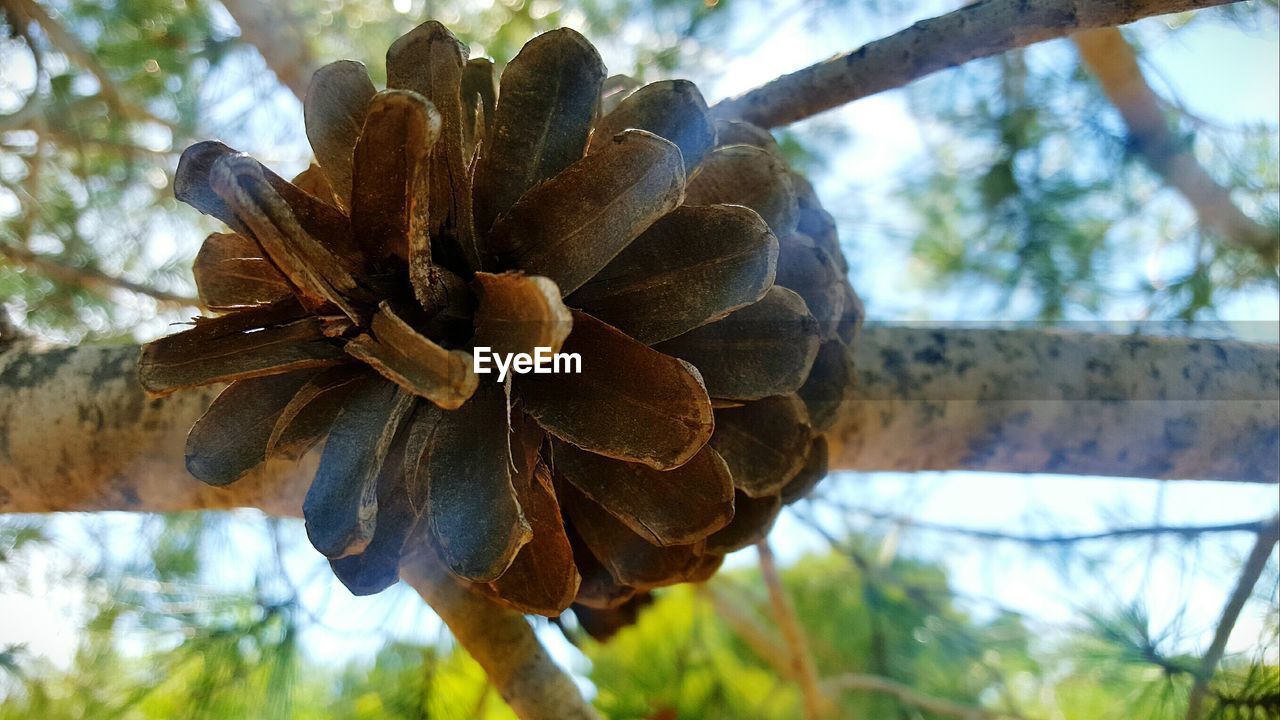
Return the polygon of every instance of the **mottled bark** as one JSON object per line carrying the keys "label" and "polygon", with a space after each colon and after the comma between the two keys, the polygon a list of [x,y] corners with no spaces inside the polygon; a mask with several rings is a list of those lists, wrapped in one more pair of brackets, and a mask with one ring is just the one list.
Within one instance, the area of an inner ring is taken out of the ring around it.
{"label": "mottled bark", "polygon": [[1037,330],[972,330],[871,326],[866,327],[856,347],[857,387],[830,436],[832,467],[866,471],[973,470],[1000,472],[1078,474],[1167,479],[1202,479],[1274,483],[1280,480],[1280,350],[1275,346],[1226,341],[1072,333]]}
{"label": "mottled bark", "polygon": [[109,510],[167,511],[256,507],[274,515],[297,516],[317,459],[314,454],[297,463],[274,460],[231,487],[214,489],[187,474],[183,458],[186,432],[218,391],[208,388],[185,391],[163,399],[148,398],[137,381],[138,346],[66,348],[36,353],[17,349],[0,355],[0,512],[100,511]]}
{"label": "mottled bark", "polygon": [[[974,470],[1266,482],[1280,482],[1280,351],[1275,346],[1219,341],[1076,334],[1031,330],[922,329],[867,326],[856,350],[857,386],[830,435],[833,468],[859,471]],[[190,478],[182,462],[186,431],[216,394],[216,389],[184,390],[162,399],[148,399],[136,380],[137,346],[68,348],[39,353],[15,349],[0,356],[0,512],[123,510],[157,511],[252,506],[274,514],[296,515],[316,464],[315,452],[298,462],[273,461],[231,487],[216,490]]]}
{"label": "mottled bark", "polygon": [[1261,225],[1244,214],[1233,202],[1229,189],[1217,183],[1194,156],[1188,139],[1177,137],[1166,119],[1162,101],[1145,79],[1133,49],[1117,28],[1104,28],[1071,35],[1083,62],[1097,80],[1102,91],[1119,112],[1127,128],[1129,146],[1167,183],[1181,194],[1195,212],[1201,227],[1220,236],[1228,242],[1254,251],[1268,263],[1275,263],[1280,252],[1280,238],[1274,230]]}
{"label": "mottled bark", "polygon": [[980,0],[950,13],[915,23],[909,28],[847,53],[780,77],[742,95],[721,102],[712,109],[718,117],[742,119],[764,127],[783,126],[867,96],[899,87],[937,71],[1082,30],[1126,24],[1142,18],[1224,4],[1233,0],[1132,0],[1128,2],[1109,2],[1105,0]]}

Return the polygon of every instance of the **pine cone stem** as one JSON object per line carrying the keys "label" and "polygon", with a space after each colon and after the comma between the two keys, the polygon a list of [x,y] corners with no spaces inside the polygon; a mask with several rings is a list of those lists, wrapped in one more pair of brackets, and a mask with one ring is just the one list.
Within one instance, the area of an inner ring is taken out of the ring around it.
{"label": "pine cone stem", "polygon": [[483,668],[492,684],[521,720],[599,720],[599,715],[582,697],[577,687],[566,673],[556,665],[537,638],[525,617],[469,591],[457,582],[428,547],[420,546],[402,557],[401,578],[417,591],[449,627],[456,639]]}

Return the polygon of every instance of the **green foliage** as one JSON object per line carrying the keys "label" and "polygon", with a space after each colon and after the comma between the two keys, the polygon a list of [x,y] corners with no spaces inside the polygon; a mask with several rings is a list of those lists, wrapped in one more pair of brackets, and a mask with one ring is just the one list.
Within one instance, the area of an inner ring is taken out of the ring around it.
{"label": "green foliage", "polygon": [[[866,673],[892,678],[926,694],[979,707],[985,695],[1001,696],[1000,677],[1036,667],[1029,655],[1029,634],[1015,618],[1001,616],[988,623],[976,622],[952,606],[940,568],[901,559],[878,571],[875,580],[856,570],[844,556],[830,555],[804,558],[785,572],[784,583],[801,621],[820,677],[835,678],[848,673]],[[611,718],[645,718],[668,708],[681,718],[795,718],[802,713],[796,685],[779,677],[779,657],[762,657],[717,611],[707,592],[677,588],[664,592],[654,606],[641,612],[640,622],[603,645],[585,640],[583,649],[592,662],[591,678],[600,690],[595,703]],[[727,602],[742,604],[759,632],[776,636],[777,631],[757,573],[727,572],[712,582],[712,592]],[[841,717],[899,717],[913,709],[886,695],[845,692],[837,698]],[[921,592],[933,599],[920,603]]]}
{"label": "green foliage", "polygon": [[[908,89],[914,114],[931,128],[929,142],[935,163],[919,175],[903,179],[900,194],[917,220],[913,248],[936,288],[988,288],[998,291],[994,312],[1019,299],[1039,321],[1105,317],[1118,302],[1142,298],[1148,317],[1190,320],[1215,317],[1215,308],[1235,290],[1275,290],[1275,269],[1253,252],[1198,227],[1180,197],[1165,187],[1134,148],[1112,106],[1066,46],[1013,52],[963,67],[953,77],[932,77]],[[1277,203],[1276,129],[1272,127],[1219,127],[1209,125],[1174,107],[1167,113],[1183,143],[1262,225],[1280,230],[1280,207]],[[1253,14],[1255,22],[1274,23],[1274,16]]]}

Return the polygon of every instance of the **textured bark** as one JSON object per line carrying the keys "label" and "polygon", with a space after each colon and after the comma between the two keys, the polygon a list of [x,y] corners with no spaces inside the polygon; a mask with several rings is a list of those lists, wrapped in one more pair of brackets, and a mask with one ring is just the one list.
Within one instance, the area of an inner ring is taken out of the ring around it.
{"label": "textured bark", "polygon": [[558,668],[538,641],[528,620],[519,613],[503,607],[465,589],[455,581],[432,553],[418,551],[404,557],[401,564],[401,577],[418,592],[446,623],[457,640],[482,667],[491,683],[521,720],[598,720],[599,716],[584,700],[571,679]]}
{"label": "textured bark", "polygon": [[1083,30],[1120,25],[1151,16],[1225,4],[1233,0],[1132,0],[1126,3],[1103,0],[980,0],[950,13],[919,22],[902,31],[870,43],[858,49],[780,77],[742,95],[721,102],[711,109],[718,118],[743,119],[766,128],[786,125],[861,98],[901,86],[939,70]]}
{"label": "textured bark", "polygon": [[1221,236],[1228,242],[1257,252],[1266,262],[1275,263],[1280,249],[1280,239],[1275,232],[1250,219],[1232,201],[1229,190],[1216,182],[1194,156],[1187,141],[1176,136],[1166,120],[1161,100],[1145,79],[1133,49],[1117,28],[1103,28],[1071,35],[1084,64],[1092,72],[1106,96],[1119,112],[1127,127],[1129,144],[1165,182],[1178,191],[1194,210],[1202,227]]}
{"label": "textured bark", "polygon": [[0,356],[0,512],[98,511],[107,510],[168,511],[257,507],[273,515],[300,516],[302,498],[319,459],[314,453],[299,463],[274,460],[228,488],[214,488],[190,477],[183,463],[186,432],[216,395],[217,389],[206,388],[184,391],[162,399],[149,399],[137,381],[138,347],[134,346],[67,348],[38,353],[15,349]]}
{"label": "textured bark", "polygon": [[1280,350],[1275,346],[1226,341],[1072,333],[1037,330],[939,330],[870,325],[863,331],[854,354],[857,377],[854,398],[843,405],[836,427],[829,435],[833,468],[864,471],[975,470],[999,472],[1077,474],[1168,479],[1203,479],[1274,483],[1280,481]]}
{"label": "textured bark", "polygon": [[222,4],[235,21],[240,30],[241,38],[257,50],[267,66],[284,86],[289,88],[300,101],[304,99],[312,76],[319,66],[312,54],[300,23],[288,12],[287,3],[276,3],[269,0],[222,0]]}
{"label": "textured bark", "polygon": [[[1280,350],[1275,346],[1219,341],[1075,334],[1030,330],[926,329],[868,326],[855,350],[858,384],[830,434],[832,468],[859,471],[974,470],[1267,482],[1280,482]],[[81,510],[168,511],[252,506],[273,514],[296,515],[315,468],[316,452],[298,462],[272,461],[235,485],[217,490],[190,478],[183,464],[184,439],[190,426],[216,394],[216,389],[185,390],[163,399],[148,399],[136,381],[137,346],[64,348],[40,353],[14,349],[0,356],[0,513]]]}

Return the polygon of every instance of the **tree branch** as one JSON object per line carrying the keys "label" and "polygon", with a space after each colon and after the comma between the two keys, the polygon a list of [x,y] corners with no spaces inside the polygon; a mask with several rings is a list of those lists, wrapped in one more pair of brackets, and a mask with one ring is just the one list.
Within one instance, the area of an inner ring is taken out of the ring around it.
{"label": "tree branch", "polygon": [[895,698],[901,703],[938,716],[963,720],[1024,720],[1021,716],[991,711],[924,694],[902,683],[880,676],[864,674],[846,674],[825,680],[823,686],[833,693],[848,691],[870,692],[889,695]]}
{"label": "tree branch", "polygon": [[95,269],[64,264],[53,258],[8,245],[0,242],[0,255],[14,263],[28,267],[58,281],[79,287],[101,292],[105,289],[121,289],[150,297],[162,305],[174,308],[200,308],[200,301],[196,298],[166,291],[107,274]]}
{"label": "tree branch", "polygon": [[719,117],[743,119],[767,128],[786,125],[867,96],[900,87],[934,72],[1031,44],[1068,35],[1075,31],[1126,24],[1145,17],[1225,4],[1234,0],[1132,0],[1124,3],[1105,0],[980,0],[950,13],[919,22],[906,29],[847,53],[783,76],[739,96],[719,102],[712,110]]}
{"label": "tree branch", "polygon": [[829,438],[833,468],[864,471],[964,470],[1024,473],[1076,474],[1163,479],[1208,479],[1244,482],[1280,482],[1275,460],[1280,450],[1280,347],[1231,341],[1023,330],[930,329],[867,325],[855,348],[856,386]]}
{"label": "tree branch", "polygon": [[221,0],[224,7],[236,22],[242,39],[257,50],[267,66],[282,84],[289,88],[300,101],[304,99],[311,78],[318,67],[299,22],[289,11],[285,3],[278,4],[269,0]]}
{"label": "tree branch", "polygon": [[807,640],[784,586],[772,551],[767,539],[756,544],[762,578],[767,591],[773,616],[780,629],[786,645],[786,655],[791,670],[787,675],[793,679],[800,688],[806,720],[816,720],[826,716],[829,704],[818,683],[817,674]]}
{"label": "tree branch", "polygon": [[1034,546],[1052,546],[1069,545],[1092,541],[1163,535],[1174,535],[1186,538],[1192,538],[1207,534],[1242,532],[1257,533],[1266,527],[1268,520],[1248,522],[1207,525],[1162,525],[1114,528],[1097,532],[1072,534],[1026,535],[928,522],[901,515],[864,508],[852,507],[824,498],[842,512],[864,516],[901,526],[992,541],[1008,541]]}
{"label": "tree branch", "polygon": [[1246,561],[1236,586],[1228,600],[1210,646],[1202,658],[1189,699],[1186,720],[1201,720],[1202,708],[1212,676],[1223,656],[1228,641],[1243,608],[1264,570],[1273,550],[1280,539],[1280,516],[1276,516],[1260,528],[1254,545]]}
{"label": "tree branch", "polygon": [[576,685],[554,662],[539,642],[525,617],[469,591],[452,579],[428,547],[419,546],[402,560],[401,578],[416,590],[449,627],[456,639],[484,669],[490,682],[521,720],[600,720],[593,708],[584,701]]}
{"label": "tree branch", "polygon": [[[861,471],[971,470],[1269,482],[1280,482],[1274,460],[1280,444],[1280,350],[1275,346],[1219,341],[1015,331],[868,326],[855,353],[858,384],[830,435],[832,468]],[[190,478],[183,465],[185,432],[217,393],[216,387],[185,391],[161,399],[148,399],[136,380],[137,346],[88,347],[36,352],[15,349],[0,356],[0,512],[128,510],[156,512],[252,506],[274,514],[296,515],[319,458],[315,452],[297,462],[275,459],[235,485],[217,490]]]}
{"label": "tree branch", "polygon": [[1229,189],[1218,184],[1196,159],[1187,143],[1175,137],[1161,108],[1161,100],[1147,82],[1139,66],[1136,54],[1118,29],[1103,28],[1071,35],[1082,60],[1096,78],[1102,91],[1119,112],[1128,129],[1129,144],[1165,182],[1178,191],[1194,210],[1202,227],[1220,236],[1231,244],[1256,251],[1266,263],[1274,264],[1280,251],[1280,239],[1275,232],[1250,219],[1232,201]]}
{"label": "tree branch", "polygon": [[[826,701],[842,692],[856,691],[891,695],[905,705],[922,709],[940,716],[958,718],[962,720],[1026,720],[1020,716],[987,710],[928,695],[890,678],[871,674],[845,674],[819,681],[818,689]],[[743,608],[711,584],[699,589],[710,597],[718,619],[725,623],[757,656],[776,670],[781,676],[794,679],[794,668],[787,662],[788,652],[782,641],[764,629],[755,614]]]}
{"label": "tree branch", "polygon": [[300,461],[272,460],[232,486],[214,488],[192,478],[184,466],[185,437],[189,428],[217,394],[217,388],[204,388],[150,400],[137,381],[138,346],[91,346],[31,353],[17,348],[0,355],[0,511],[9,512],[93,511],[110,510],[157,512],[254,507],[274,516],[301,516],[302,499],[319,462],[314,452]]}

